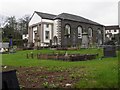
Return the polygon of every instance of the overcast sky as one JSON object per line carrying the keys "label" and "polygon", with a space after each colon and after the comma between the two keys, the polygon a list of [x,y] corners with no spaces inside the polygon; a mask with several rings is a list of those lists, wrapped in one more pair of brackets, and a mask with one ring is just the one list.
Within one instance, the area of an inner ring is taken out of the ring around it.
{"label": "overcast sky", "polygon": [[[78,15],[89,19],[102,24],[105,25],[114,25],[118,24],[118,1],[120,0],[0,0],[0,17],[3,16],[17,16],[15,17],[19,18],[25,15],[26,14],[32,15],[34,11],[38,11],[46,13],[56,14],[57,15],[64,12],[67,13]],[[2,22],[2,18],[0,21],[1,22]]]}

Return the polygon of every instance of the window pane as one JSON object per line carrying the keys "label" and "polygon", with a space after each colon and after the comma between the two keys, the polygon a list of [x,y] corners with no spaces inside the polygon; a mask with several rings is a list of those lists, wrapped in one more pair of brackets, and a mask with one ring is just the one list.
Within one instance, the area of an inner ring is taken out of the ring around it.
{"label": "window pane", "polygon": [[78,27],[78,38],[82,38],[82,27]]}
{"label": "window pane", "polygon": [[88,36],[91,37],[92,37],[92,30],[93,32],[92,28],[89,28],[88,31]]}
{"label": "window pane", "polygon": [[71,26],[67,25],[65,27],[65,35],[71,34],[70,33],[70,27]]}
{"label": "window pane", "polygon": [[46,37],[45,35],[46,39],[49,39],[49,31],[46,31],[45,33]]}
{"label": "window pane", "polygon": [[46,24],[46,28],[50,27],[49,26],[49,24]]}

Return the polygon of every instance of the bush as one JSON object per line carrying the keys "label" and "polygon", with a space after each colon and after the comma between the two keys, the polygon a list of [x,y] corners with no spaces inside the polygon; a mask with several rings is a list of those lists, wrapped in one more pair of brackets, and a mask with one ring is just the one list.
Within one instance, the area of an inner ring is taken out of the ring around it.
{"label": "bush", "polygon": [[13,39],[13,45],[15,45],[19,47],[23,46],[23,40],[21,39]]}

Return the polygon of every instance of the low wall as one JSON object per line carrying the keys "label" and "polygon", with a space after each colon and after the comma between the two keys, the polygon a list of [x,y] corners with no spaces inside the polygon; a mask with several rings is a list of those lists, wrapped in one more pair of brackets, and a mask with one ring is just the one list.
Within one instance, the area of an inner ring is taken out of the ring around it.
{"label": "low wall", "polygon": [[59,60],[70,61],[84,61],[88,60],[97,59],[95,58],[99,55],[97,54],[66,54],[68,55],[64,54],[35,54],[31,53],[33,54],[28,54],[26,55],[28,60],[30,58],[35,59],[33,58],[42,59],[55,60]]}

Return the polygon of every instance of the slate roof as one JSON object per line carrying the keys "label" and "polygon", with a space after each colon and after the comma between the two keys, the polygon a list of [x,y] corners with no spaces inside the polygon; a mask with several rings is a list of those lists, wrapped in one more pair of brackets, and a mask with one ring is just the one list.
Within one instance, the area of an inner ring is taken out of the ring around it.
{"label": "slate roof", "polygon": [[35,13],[36,13],[41,17],[45,19],[49,19],[54,20],[54,19],[56,16],[56,15],[45,13],[35,11]]}
{"label": "slate roof", "polygon": [[63,19],[75,21],[86,23],[94,24],[95,25],[99,25],[104,26],[96,22],[90,20],[82,17],[80,16],[75,15],[66,13],[62,13],[58,15],[56,15],[45,13],[35,11],[35,13],[36,13],[41,17],[45,19],[52,19],[50,20],[59,19]]}
{"label": "slate roof", "polygon": [[112,25],[110,26],[105,26],[105,30],[109,30],[116,29],[120,30],[119,25]]}
{"label": "slate roof", "polygon": [[[101,25],[101,24],[99,24],[100,23],[95,22],[88,19],[87,19],[80,16],[74,15],[73,14],[64,13],[60,14],[55,17],[56,20],[58,18],[58,19],[67,19],[67,20],[73,20],[73,21],[83,22],[83,23],[90,23],[90,24],[94,24],[94,25]],[[103,25],[102,26],[103,26]]]}

